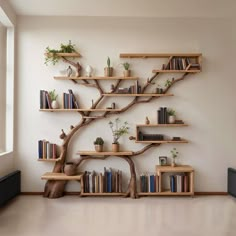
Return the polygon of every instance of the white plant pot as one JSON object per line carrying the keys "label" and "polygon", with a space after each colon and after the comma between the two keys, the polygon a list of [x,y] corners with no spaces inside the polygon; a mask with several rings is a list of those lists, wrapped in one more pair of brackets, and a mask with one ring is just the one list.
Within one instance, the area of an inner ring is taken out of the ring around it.
{"label": "white plant pot", "polygon": [[168,123],[171,124],[175,123],[175,116],[168,116]]}
{"label": "white plant pot", "polygon": [[58,109],[59,107],[59,105],[57,101],[55,100],[53,101],[52,101],[51,105],[53,109]]}

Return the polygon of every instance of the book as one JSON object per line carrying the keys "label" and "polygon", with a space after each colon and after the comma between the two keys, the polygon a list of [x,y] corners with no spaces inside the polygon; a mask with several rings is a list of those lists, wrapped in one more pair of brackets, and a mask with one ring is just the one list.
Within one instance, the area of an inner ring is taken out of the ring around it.
{"label": "book", "polygon": [[43,158],[43,142],[44,141],[40,140],[38,142],[38,158],[41,159]]}
{"label": "book", "polygon": [[99,192],[102,193],[103,193],[104,189],[104,177],[101,172],[100,174],[99,172]]}

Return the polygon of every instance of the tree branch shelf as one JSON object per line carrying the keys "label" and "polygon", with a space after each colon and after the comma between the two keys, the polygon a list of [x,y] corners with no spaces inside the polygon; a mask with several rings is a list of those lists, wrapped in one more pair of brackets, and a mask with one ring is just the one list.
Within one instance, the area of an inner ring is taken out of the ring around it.
{"label": "tree branch shelf", "polygon": [[46,180],[60,180],[62,181],[65,180],[63,181],[68,180],[75,180],[80,181],[82,178],[83,174],[81,174],[70,176],[65,175],[67,174],[61,173],[48,172],[46,173],[43,175],[42,175],[41,179]]}
{"label": "tree branch shelf", "polygon": [[175,144],[182,143],[188,143],[188,141],[184,139],[182,139],[177,141],[171,140],[163,140],[149,141],[140,141],[136,140],[135,143],[141,143],[148,144],[155,143],[159,144],[157,143],[162,144],[167,144],[171,143]]}
{"label": "tree branch shelf", "polygon": [[115,112],[113,111],[118,112],[122,110],[120,109],[109,109],[97,108],[95,109],[41,109],[38,111],[49,112],[76,112],[80,111],[85,112],[91,111],[92,112],[107,112],[111,111]]}
{"label": "tree branch shelf", "polygon": [[82,156],[129,156],[133,155],[133,152],[131,151],[115,152],[109,151],[111,152],[107,151],[109,152],[104,152],[88,151],[80,151],[76,154],[78,154]]}
{"label": "tree branch shelf", "polygon": [[[55,53],[56,56],[61,57],[77,57],[77,58],[82,56],[78,53]],[[52,53],[46,53],[43,55],[50,56],[54,56],[54,54]]]}
{"label": "tree branch shelf", "polygon": [[139,94],[133,94],[125,93],[127,94],[111,93],[107,93],[103,94],[103,96],[114,97],[160,97],[173,96],[173,94],[157,94],[153,93]]}
{"label": "tree branch shelf", "polygon": [[161,58],[178,57],[187,57],[191,58],[200,57],[203,55],[200,53],[121,53],[120,56],[120,58]]}
{"label": "tree branch shelf", "polygon": [[61,80],[136,80],[139,78],[137,77],[124,77],[120,76],[110,77],[94,76],[96,77],[71,77],[59,76],[55,76],[54,79]]}

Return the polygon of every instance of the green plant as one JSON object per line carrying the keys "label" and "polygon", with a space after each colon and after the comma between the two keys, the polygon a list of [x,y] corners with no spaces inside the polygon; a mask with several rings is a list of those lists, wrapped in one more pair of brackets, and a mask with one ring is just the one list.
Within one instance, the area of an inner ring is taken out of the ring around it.
{"label": "green plant", "polygon": [[174,109],[169,108],[168,110],[167,108],[167,114],[170,116],[175,116],[176,113]]}
{"label": "green plant", "polygon": [[55,89],[51,91],[49,91],[49,95],[51,99],[51,101],[55,101],[57,99],[58,95],[56,93]]}
{"label": "green plant", "polygon": [[119,117],[118,119],[117,117],[113,123],[113,121],[109,121],[109,125],[111,129],[113,137],[113,144],[115,144],[119,143],[118,141],[120,137],[126,134],[128,134],[129,129],[128,124],[128,123],[126,120],[121,126],[120,121]]}
{"label": "green plant", "polygon": [[130,64],[127,62],[123,63],[122,64],[125,70],[129,70]]}
{"label": "green plant", "polygon": [[104,140],[100,137],[97,137],[95,141],[94,140],[94,145],[103,145],[104,144]]}
{"label": "green plant", "polygon": [[171,150],[171,154],[173,159],[177,158],[177,157],[179,153],[176,148],[174,148]]}
{"label": "green plant", "polygon": [[108,57],[107,60],[107,67],[110,68],[110,57]]}
{"label": "green plant", "polygon": [[172,81],[168,79],[167,80],[165,83],[165,87],[169,87],[172,83]]}
{"label": "green plant", "polygon": [[49,62],[50,64],[50,62],[54,65],[58,62],[60,58],[57,54],[58,53],[71,53],[76,52],[75,47],[75,45],[71,43],[71,41],[70,39],[68,44],[62,44],[61,42],[60,48],[59,50],[55,49],[53,49],[49,48],[49,45],[46,49],[45,54],[45,62],[44,64],[48,65]]}

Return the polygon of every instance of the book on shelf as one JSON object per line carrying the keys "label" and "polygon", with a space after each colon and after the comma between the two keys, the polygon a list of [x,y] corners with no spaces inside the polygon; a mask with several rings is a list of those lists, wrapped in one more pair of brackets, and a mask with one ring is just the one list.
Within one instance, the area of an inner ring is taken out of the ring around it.
{"label": "book on shelf", "polygon": [[79,104],[72,90],[71,89],[67,90],[69,91],[69,93],[65,93],[64,91],[63,96],[63,108],[66,109],[77,109],[79,108]]}
{"label": "book on shelf", "polygon": [[157,119],[157,123],[160,124],[167,124],[168,122],[168,120],[167,107],[160,107],[158,111],[157,112],[157,117],[158,115]]}
{"label": "book on shelf", "polygon": [[57,145],[46,140],[39,140],[38,143],[38,159],[56,159],[57,157]]}
{"label": "book on shelf", "polygon": [[51,103],[51,99],[49,94],[48,91],[44,90],[40,90],[40,109],[50,109],[52,108]]}
{"label": "book on shelf", "polygon": [[171,175],[169,176],[170,180],[170,191],[173,192],[189,192],[189,177],[187,173],[178,173],[174,175]]}
{"label": "book on shelf", "polygon": [[147,193],[152,193],[159,192],[159,176],[153,173],[145,173],[140,175],[140,192]]}

